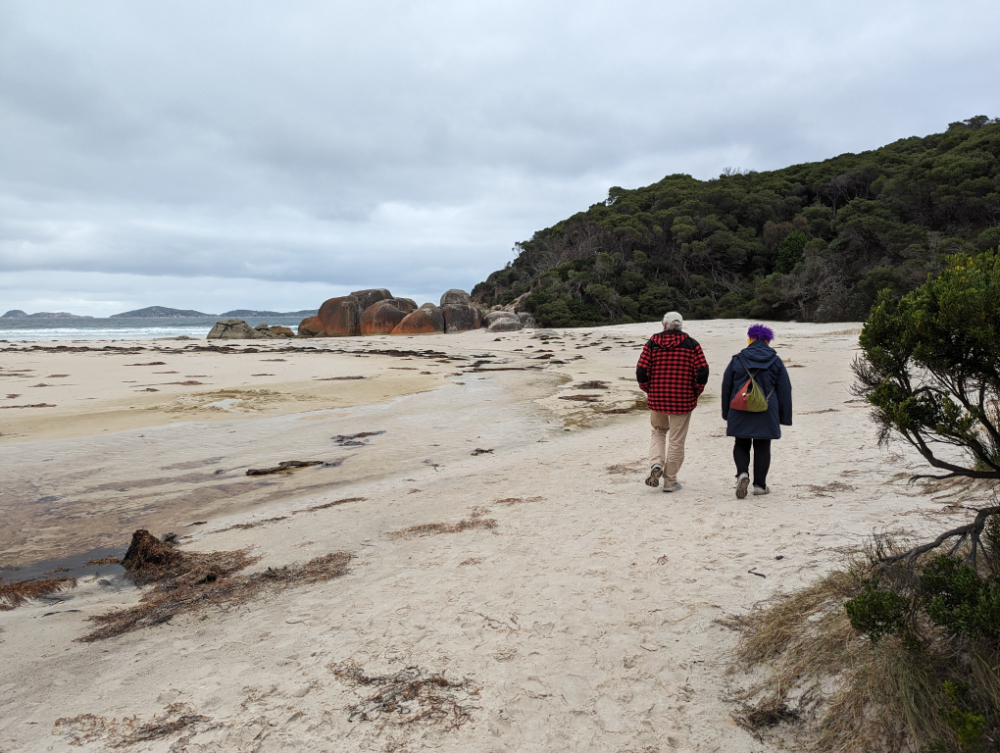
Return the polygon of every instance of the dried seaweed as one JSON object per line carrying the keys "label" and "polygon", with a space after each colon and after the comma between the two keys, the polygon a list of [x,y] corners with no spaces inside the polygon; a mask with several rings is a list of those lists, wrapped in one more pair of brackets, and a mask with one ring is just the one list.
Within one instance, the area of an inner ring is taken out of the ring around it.
{"label": "dried seaweed", "polygon": [[327,666],[341,682],[356,688],[373,688],[374,692],[360,701],[346,707],[349,722],[373,722],[380,731],[389,725],[398,726],[415,724],[440,725],[449,730],[456,730],[472,719],[471,712],[481,707],[469,705],[470,699],[478,697],[480,689],[467,679],[456,682],[449,681],[441,674],[427,672],[419,667],[411,666],[390,675],[366,675],[353,658],[342,662],[331,663]]}
{"label": "dried seaweed", "polygon": [[143,742],[161,739],[192,726],[210,722],[212,718],[195,713],[190,705],[182,703],[173,703],[165,707],[165,713],[154,717],[149,722],[139,723],[135,716],[109,720],[92,714],[81,714],[73,718],[60,718],[55,721],[53,733],[59,731],[66,736],[70,745],[81,746],[92,742],[103,741],[108,748],[117,749]]}
{"label": "dried seaweed", "polygon": [[86,564],[87,566],[98,565],[115,564],[119,564],[120,560],[116,557],[106,557],[104,558],[94,559],[87,562]]}
{"label": "dried seaweed", "polygon": [[291,511],[295,514],[316,511],[353,502],[365,501],[368,499],[364,497],[349,497],[302,509]]}
{"label": "dried seaweed", "polygon": [[288,516],[279,516],[245,523],[234,524],[211,532],[212,533],[218,533],[230,530],[246,530],[250,529],[271,523],[286,520]]}
{"label": "dried seaweed", "polygon": [[387,536],[392,539],[441,534],[450,534],[478,528],[493,531],[498,527],[496,519],[474,517],[474,518],[462,520],[456,523],[436,523],[419,525],[396,531],[387,532]]}
{"label": "dried seaweed", "polygon": [[594,380],[586,381],[572,386],[572,389],[598,389],[605,390],[610,388],[606,381]]}
{"label": "dried seaweed", "polygon": [[826,497],[831,496],[830,493],[845,492],[850,492],[855,490],[855,486],[838,481],[834,481],[825,485],[806,485],[806,487],[814,496]]}
{"label": "dried seaweed", "polygon": [[492,454],[495,450],[491,448],[489,449],[477,448],[469,455],[476,456],[487,454]]}
{"label": "dried seaweed", "polygon": [[126,572],[126,577],[141,586],[171,577],[175,577],[191,568],[191,563],[189,559],[192,555],[186,555],[177,550],[172,542],[160,541],[145,528],[134,531],[130,545],[121,563]]}
{"label": "dried seaweed", "polygon": [[516,497],[504,498],[495,500],[494,504],[505,505],[511,505],[523,503],[532,503],[544,501],[546,497],[538,496],[523,498]]}
{"label": "dried seaweed", "polygon": [[758,732],[763,729],[774,726],[780,723],[796,721],[800,718],[800,711],[789,707],[785,699],[780,696],[768,696],[753,704],[746,704],[736,713],[732,715],[733,720],[740,726],[752,732]]}
{"label": "dried seaweed", "polygon": [[335,435],[331,437],[335,445],[346,447],[355,447],[364,446],[368,444],[367,438],[384,434],[386,430],[371,431],[345,435]]}
{"label": "dried seaweed", "polygon": [[601,396],[599,395],[583,394],[576,395],[560,396],[559,399],[563,400],[585,402],[600,402]]}
{"label": "dried seaweed", "polygon": [[8,611],[23,605],[32,600],[41,598],[64,589],[75,587],[77,583],[76,578],[66,577],[61,577],[41,580],[21,581],[3,583],[0,577],[0,611]]}
{"label": "dried seaweed", "polygon": [[92,617],[101,627],[76,640],[87,642],[108,638],[145,627],[169,622],[176,615],[215,606],[239,604],[267,590],[276,590],[334,579],[347,573],[352,555],[342,551],[318,557],[302,565],[292,565],[244,575],[233,575],[239,570],[257,561],[259,557],[250,556],[246,549],[231,552],[183,553],[181,563],[183,570],[179,575],[159,581],[134,607]]}

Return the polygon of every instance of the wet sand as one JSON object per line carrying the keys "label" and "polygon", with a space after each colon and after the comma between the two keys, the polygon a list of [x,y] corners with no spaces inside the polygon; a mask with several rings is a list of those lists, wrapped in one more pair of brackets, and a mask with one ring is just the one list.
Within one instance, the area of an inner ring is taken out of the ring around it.
{"label": "wet sand", "polygon": [[[73,642],[92,628],[86,617],[135,604],[139,596],[112,568],[74,565],[78,587],[0,616],[0,750],[108,749],[113,719],[151,720],[181,703],[207,719],[125,749],[165,751],[405,750],[431,746],[449,750],[773,750],[732,723],[727,696],[740,680],[724,672],[736,636],[724,618],[822,574],[875,527],[922,534],[948,525],[954,489],[905,484],[920,462],[900,449],[880,450],[865,408],[849,392],[858,329],[843,325],[779,325],[775,346],[789,367],[795,393],[796,423],[775,446],[771,496],[734,500],[731,444],[717,411],[721,368],[744,341],[745,322],[689,322],[688,331],[703,343],[714,374],[692,422],[680,492],[669,495],[643,485],[649,422],[632,375],[640,346],[656,328],[644,325],[565,331],[541,340],[533,332],[255,343],[213,352],[202,342],[115,343],[125,352],[0,345],[5,405],[48,403],[56,407],[0,409],[0,456],[8,481],[0,495],[0,577],[40,572],[60,558],[124,550],[134,528],[177,532],[188,552],[252,548],[263,558],[253,569],[278,567],[339,550],[353,554],[348,575],[94,643]],[[468,720],[457,729],[429,722],[383,727],[348,713],[364,692],[333,671],[346,660],[382,676],[412,665],[467,684]],[[290,460],[320,461],[291,473],[247,477],[246,471]],[[106,719],[82,737],[77,716]],[[486,519],[496,526],[465,529],[457,523]]]}

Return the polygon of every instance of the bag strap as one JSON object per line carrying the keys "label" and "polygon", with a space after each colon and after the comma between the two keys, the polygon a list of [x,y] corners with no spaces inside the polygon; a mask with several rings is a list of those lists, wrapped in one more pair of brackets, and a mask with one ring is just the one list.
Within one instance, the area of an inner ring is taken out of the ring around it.
{"label": "bag strap", "polygon": [[[756,374],[762,369],[757,369],[752,374],[741,358],[737,353],[736,358],[738,359],[750,378],[756,386],[755,378]],[[765,398],[768,402],[770,398],[774,393],[776,388],[776,384],[773,384],[771,390]]]}

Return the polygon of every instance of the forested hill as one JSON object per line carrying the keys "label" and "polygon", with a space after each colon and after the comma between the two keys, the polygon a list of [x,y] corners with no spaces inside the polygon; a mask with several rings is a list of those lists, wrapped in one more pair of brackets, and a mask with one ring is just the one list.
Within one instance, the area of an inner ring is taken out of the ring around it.
{"label": "forested hill", "polygon": [[612,186],[606,199],[517,245],[518,257],[474,288],[472,297],[484,305],[506,304],[529,290],[528,306],[543,326],[572,326],[659,320],[666,310],[676,309],[689,318],[740,317],[826,321],[864,320],[878,290],[889,287],[899,296],[917,286],[940,269],[944,255],[996,248],[1000,238],[1000,120],[980,116],[950,125],[946,133],[903,139],[878,149],[768,172],[728,172],[705,182],[680,173],[634,191]]}

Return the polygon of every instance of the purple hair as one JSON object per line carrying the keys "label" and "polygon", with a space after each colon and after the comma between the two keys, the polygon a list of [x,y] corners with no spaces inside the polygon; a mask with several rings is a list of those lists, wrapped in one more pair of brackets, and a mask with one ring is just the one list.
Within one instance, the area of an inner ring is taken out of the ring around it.
{"label": "purple hair", "polygon": [[774,332],[768,327],[761,324],[755,324],[750,326],[747,332],[748,339],[757,340],[763,340],[770,343],[774,338]]}

